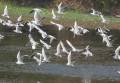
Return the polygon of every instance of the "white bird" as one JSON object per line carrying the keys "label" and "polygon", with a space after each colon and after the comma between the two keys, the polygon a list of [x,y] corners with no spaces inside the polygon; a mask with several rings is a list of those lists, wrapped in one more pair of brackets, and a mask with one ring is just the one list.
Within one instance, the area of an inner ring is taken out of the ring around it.
{"label": "white bird", "polygon": [[43,58],[42,62],[50,62],[49,57],[47,57],[45,51],[44,46],[42,49],[42,54]]}
{"label": "white bird", "polygon": [[74,23],[74,26],[75,32],[80,34],[81,35],[86,33],[89,32],[88,29],[86,29],[80,26],[79,27],[76,20]]}
{"label": "white bird", "polygon": [[0,18],[0,24],[2,24],[2,26],[5,20]]}
{"label": "white bird", "polygon": [[[76,20],[75,19],[74,25],[73,29],[74,27],[73,31],[74,35],[75,38],[75,35],[82,35],[79,29],[80,27],[78,25]],[[78,29],[78,27],[79,27],[79,28]]]}
{"label": "white bird", "polygon": [[33,27],[38,30],[38,33],[40,33],[43,39],[47,37],[49,35],[39,27],[37,25],[33,24]]}
{"label": "white bird", "polygon": [[88,30],[80,26],[79,27],[76,20],[75,19],[74,26],[69,30],[74,33],[74,38],[76,34],[77,35],[79,36],[80,35],[86,34],[84,33],[90,32]]}
{"label": "white bird", "polygon": [[53,41],[54,40],[57,38],[51,35],[49,35],[46,37],[50,38],[50,45]]}
{"label": "white bird", "polygon": [[64,30],[64,26],[60,24],[56,23],[52,21],[50,23],[58,27],[58,29],[60,32],[63,28]]}
{"label": "white bird", "polygon": [[62,47],[62,51],[68,54],[69,53],[65,47],[62,41],[60,41],[61,47]]}
{"label": "white bird", "polygon": [[35,41],[31,35],[31,34],[28,35],[29,39],[29,40],[31,44],[33,50],[37,48],[37,46],[39,43]]}
{"label": "white bird", "polygon": [[84,28],[80,26],[78,26],[79,32],[81,35],[85,34],[89,32],[89,30]]}
{"label": "white bird", "polygon": [[73,68],[74,64],[72,63],[75,63],[71,61],[71,50],[68,54],[67,59],[67,64],[65,65],[70,66],[72,66]]}
{"label": "white bird", "polygon": [[22,57],[20,51],[18,51],[17,56],[17,60],[16,64],[24,64],[23,59],[25,56],[29,56],[27,55],[23,55]]}
{"label": "white bird", "polygon": [[[106,32],[106,30],[102,28],[98,28],[97,31],[98,33],[103,34],[105,33],[106,35],[108,30]],[[109,31],[110,31],[110,30],[109,29]]]}
{"label": "white bird", "polygon": [[105,16],[102,15],[102,13],[100,13],[101,22],[104,23],[108,23],[109,21],[103,17]]}
{"label": "white bird", "polygon": [[40,39],[40,41],[46,49],[50,49],[51,47],[51,45],[47,44],[47,43]]}
{"label": "white bird", "polygon": [[[110,29],[106,28],[98,28],[97,31],[99,34],[107,34],[105,35],[109,34],[107,33],[110,32]],[[112,37],[112,35],[107,36],[110,38],[108,39],[111,40],[110,37]]]}
{"label": "white bird", "polygon": [[58,9],[57,13],[60,14],[64,14],[63,11],[64,11],[64,7],[62,7],[62,4],[64,3],[60,2],[59,6],[58,4]]}
{"label": "white bird", "polygon": [[4,11],[2,15],[3,17],[10,18],[8,14],[8,11],[7,4],[4,9]]}
{"label": "white bird", "polygon": [[4,36],[0,34],[0,40],[4,38]]}
{"label": "white bird", "polygon": [[17,20],[19,22],[23,21],[22,20],[22,15],[18,17]]}
{"label": "white bird", "polygon": [[52,19],[58,20],[58,17],[55,13],[54,9],[52,9]]}
{"label": "white bird", "polygon": [[28,22],[27,24],[29,27],[29,32],[31,32],[34,28],[34,24],[32,22]]}
{"label": "white bird", "polygon": [[12,24],[14,23],[10,20],[6,20],[8,21],[4,21],[3,24],[4,25],[10,27],[15,27],[16,25],[17,24]]}
{"label": "white bird", "polygon": [[91,56],[93,56],[93,54],[89,49],[89,44],[87,47],[86,45],[85,52],[82,52],[83,55],[86,55],[86,57]]}
{"label": "white bird", "polygon": [[112,43],[110,42],[112,35],[107,35],[107,31],[111,31],[108,29],[97,28],[99,29],[97,30],[99,34],[102,38],[102,42],[107,44],[105,45],[108,47],[112,47]]}
{"label": "white bird", "polygon": [[34,10],[34,20],[39,20],[39,13],[43,11],[42,10],[38,8],[36,8],[32,9]]}
{"label": "white bird", "polygon": [[108,35],[103,33],[104,34],[100,34],[103,39],[102,42],[107,44],[105,45],[108,47],[112,47],[112,43],[110,42],[111,38],[110,40],[111,34],[109,37]]}
{"label": "white bird", "polygon": [[70,31],[74,33],[74,27],[71,26]]}
{"label": "white bird", "polygon": [[61,52],[61,46],[60,42],[59,42],[56,49],[57,52],[55,54],[56,56],[61,57],[62,57]]}
{"label": "white bird", "polygon": [[78,25],[76,19],[74,23],[74,28],[78,28]]}
{"label": "white bird", "polygon": [[17,29],[13,30],[15,33],[20,33],[21,34],[22,33],[21,28],[18,23],[15,27]]}
{"label": "white bird", "polygon": [[41,20],[37,21],[39,20],[32,20],[31,22],[36,25],[38,26],[42,26]]}
{"label": "white bird", "polygon": [[[77,21],[75,19],[74,25],[75,26],[71,27],[70,31],[74,33],[74,34],[77,33],[78,33],[79,30],[78,29]],[[77,31],[78,32],[76,32],[76,31]]]}
{"label": "white bird", "polygon": [[91,7],[92,13],[89,14],[96,16],[99,16],[99,12],[92,8]]}
{"label": "white bird", "polygon": [[88,76],[88,78],[84,78],[82,79],[82,83],[91,83],[91,80]]}
{"label": "white bird", "polygon": [[43,83],[39,81],[38,81],[35,83]]}
{"label": "white bird", "polygon": [[120,74],[120,71],[117,71],[118,74]]}
{"label": "white bird", "polygon": [[37,61],[36,62],[39,64],[37,65],[41,65],[42,61],[42,54],[41,53],[37,53],[37,54],[39,57],[39,58],[35,56],[33,56],[33,59]]}
{"label": "white bird", "polygon": [[[47,38],[48,34],[45,32],[43,33],[41,33],[41,35],[43,39]],[[39,31],[39,33],[40,33],[40,32]]]}
{"label": "white bird", "polygon": [[37,25],[41,26],[41,20],[39,19],[40,17],[40,13],[43,11],[41,9],[35,8],[30,12],[34,12],[34,20],[32,22]]}
{"label": "white bird", "polygon": [[75,48],[70,41],[66,40],[67,44],[72,48],[72,51],[77,52],[83,51],[79,49],[77,49]]}
{"label": "white bird", "polygon": [[47,33],[44,31],[39,27],[32,22],[28,22],[27,24],[29,27],[29,32],[33,31],[31,30],[35,28],[37,31],[38,29],[38,32],[43,36],[41,37],[46,38],[47,37]]}
{"label": "white bird", "polygon": [[114,54],[113,58],[116,59],[120,60],[120,47],[119,45],[115,51],[115,56]]}
{"label": "white bird", "polygon": [[84,35],[86,33],[90,31],[88,29],[84,29],[83,32]]}

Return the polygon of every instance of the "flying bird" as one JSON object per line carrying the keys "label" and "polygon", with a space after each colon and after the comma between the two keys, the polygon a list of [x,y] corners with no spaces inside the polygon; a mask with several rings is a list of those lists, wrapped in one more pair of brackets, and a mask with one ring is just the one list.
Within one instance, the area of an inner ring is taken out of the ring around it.
{"label": "flying bird", "polygon": [[34,56],[33,55],[33,59],[37,61],[36,62],[39,64],[37,65],[41,65],[42,61],[42,54],[40,53],[35,53],[40,57]]}
{"label": "flying bird", "polygon": [[34,28],[34,24],[32,22],[28,22],[27,24],[29,27],[29,31],[31,34],[31,32]]}
{"label": "flying bird", "polygon": [[101,13],[95,10],[96,9],[91,8],[92,12],[92,13],[89,14],[96,16],[99,16],[99,13]]}
{"label": "flying bird", "polygon": [[57,20],[58,20],[58,17],[55,13],[54,9],[52,9],[52,19]]}
{"label": "flying bird", "polygon": [[104,34],[100,34],[103,39],[102,42],[107,44],[105,45],[108,47],[113,47],[111,41],[110,43],[111,38],[110,40],[111,34],[109,37],[108,35],[103,33]]}
{"label": "flying bird", "polygon": [[56,7],[58,7],[58,9],[57,13],[60,14],[64,14],[63,11],[64,11],[64,7],[62,6],[63,4],[61,1],[60,4]]}
{"label": "flying bird", "polygon": [[8,28],[15,27],[17,25],[15,24],[9,19],[7,21],[3,21],[3,26],[7,26]]}
{"label": "flying bird", "polygon": [[112,47],[112,44],[110,40],[111,40],[112,35],[107,35],[107,31],[109,30],[105,30],[101,28],[98,28],[98,33],[102,38],[102,42],[107,44],[105,45],[108,47]]}
{"label": "flying bird", "polygon": [[34,40],[31,34],[29,34],[28,37],[31,44],[33,50],[36,49],[39,43]]}
{"label": "flying bird", "polygon": [[18,24],[14,27],[17,29],[13,30],[13,31],[17,33],[21,33],[20,34],[22,33],[21,28],[19,24]]}
{"label": "flying bird", "polygon": [[88,32],[90,32],[88,30],[80,26],[79,27],[76,20],[75,20],[73,28],[72,26],[70,30],[72,33],[73,31],[74,37],[77,35],[79,36],[87,33]]}
{"label": "flying bird", "polygon": [[20,51],[18,51],[17,56],[17,60],[16,64],[20,64],[18,65],[22,64],[26,64],[23,62],[23,58],[26,56],[28,57],[28,55],[25,55],[22,56]]}
{"label": "flying bird", "polygon": [[60,42],[59,42],[56,49],[57,52],[55,54],[56,56],[61,57],[62,57],[61,52],[61,46]]}
{"label": "flying bird", "polygon": [[47,35],[47,38],[51,39],[50,40],[50,45],[53,41],[54,40],[57,38],[51,35]]}
{"label": "flying bird", "polygon": [[23,20],[22,19],[22,15],[17,18],[17,22],[22,22]]}
{"label": "flying bird", "polygon": [[8,13],[8,9],[7,4],[4,9],[4,11],[2,15],[3,17],[10,18]]}
{"label": "flying bird", "polygon": [[69,54],[67,53],[69,53],[64,45],[62,41],[60,41],[60,44],[62,48],[62,52]]}
{"label": "flying bird", "polygon": [[73,63],[75,62],[72,62],[71,57],[71,50],[68,54],[67,60],[67,64],[65,65],[73,67],[75,65]]}
{"label": "flying bird", "polygon": [[32,22],[36,25],[42,26],[41,25],[41,23],[40,16],[41,18],[40,14],[42,11],[42,10],[38,8],[35,8],[31,11],[29,12],[32,13],[34,12],[34,20]]}
{"label": "flying bird", "polygon": [[33,27],[37,30],[38,30],[38,33],[40,33],[43,39],[44,39],[49,35],[38,26],[34,24],[33,23]]}
{"label": "flying bird", "polygon": [[93,53],[88,49],[90,49],[89,46],[90,45],[86,46],[85,50],[86,51],[81,53],[87,57],[92,56],[93,56]]}
{"label": "flying bird", "polygon": [[72,51],[77,52],[83,51],[79,49],[76,49],[69,40],[66,40],[67,44],[72,48]]}
{"label": "flying bird", "polygon": [[42,49],[42,54],[43,58],[42,62],[50,62],[49,57],[47,57],[45,51],[44,46]]}
{"label": "flying bird", "polygon": [[51,47],[51,45],[47,44],[47,43],[40,39],[40,44],[41,42],[46,49],[50,49]]}
{"label": "flying bird", "polygon": [[103,17],[105,16],[102,15],[102,13],[100,13],[101,22],[106,24],[110,22],[109,21]]}
{"label": "flying bird", "polygon": [[58,27],[58,29],[60,32],[63,28],[64,30],[64,26],[60,24],[56,23],[52,21],[50,23]]}
{"label": "flying bird", "polygon": [[4,36],[0,34],[0,40],[4,38]]}
{"label": "flying bird", "polygon": [[4,25],[5,20],[1,18],[0,19],[0,24]]}
{"label": "flying bird", "polygon": [[120,60],[120,47],[119,45],[115,51],[115,56],[114,54],[113,58],[116,59]]}

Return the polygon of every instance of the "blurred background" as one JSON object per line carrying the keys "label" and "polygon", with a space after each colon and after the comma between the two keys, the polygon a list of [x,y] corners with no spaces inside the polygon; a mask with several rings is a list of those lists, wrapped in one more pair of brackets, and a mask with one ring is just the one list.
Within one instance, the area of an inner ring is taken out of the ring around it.
{"label": "blurred background", "polygon": [[60,3],[61,1],[66,5],[67,9],[73,10],[77,10],[75,9],[85,12],[87,12],[91,9],[89,8],[93,8],[99,11],[104,12],[104,14],[113,15],[119,15],[120,13],[120,0],[0,0],[0,2],[5,3],[10,3],[15,5],[24,6],[32,6],[39,7],[37,6],[42,7],[48,8],[49,6],[49,8],[56,7],[56,5]]}

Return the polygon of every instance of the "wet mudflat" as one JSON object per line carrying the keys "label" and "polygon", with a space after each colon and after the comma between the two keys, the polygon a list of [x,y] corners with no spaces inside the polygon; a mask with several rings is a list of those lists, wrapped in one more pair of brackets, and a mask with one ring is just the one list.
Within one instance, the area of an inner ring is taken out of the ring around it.
{"label": "wet mudflat", "polygon": [[[120,70],[120,61],[116,60],[113,59],[114,53],[115,48],[120,45],[120,36],[119,38],[120,31],[118,30],[111,30],[111,34],[113,35],[112,42],[114,47],[110,48],[106,47],[102,42],[102,38],[97,35],[95,30],[90,30],[90,32],[82,36],[76,36],[74,39],[72,33],[66,30],[59,32],[51,27],[48,28],[44,30],[48,32],[48,33],[58,38],[56,39],[58,40],[53,41],[51,50],[46,50],[47,57],[48,56],[50,56],[50,63],[44,63],[40,66],[38,66],[36,62],[30,58],[25,58],[24,63],[25,61],[25,65],[19,65],[15,64],[16,60],[16,55],[19,50],[21,50],[21,53],[30,55],[34,52],[31,48],[28,38],[28,33],[21,34],[17,34],[13,32],[9,31],[1,31],[1,34],[5,36],[5,38],[1,40],[0,41],[0,82],[3,83],[77,83],[119,83],[120,81],[120,75],[116,72]],[[54,55],[56,51],[56,47],[59,41],[62,40],[69,51],[70,49],[69,45],[68,47],[65,41],[66,39],[68,40],[77,48],[83,49],[84,48],[88,45],[90,45],[91,51],[93,52],[94,56],[90,57],[86,57],[80,53],[78,53],[72,52],[72,58],[74,62],[75,60],[75,67],[67,67],[66,65],[67,61],[67,57],[64,53],[62,58],[59,58]],[[40,40],[41,38],[40,34],[39,36],[36,31],[33,31],[32,34],[35,39],[35,40],[39,42],[39,38]],[[38,48],[34,51],[38,52],[41,52],[42,45],[40,44]],[[45,40],[46,42],[49,40]]]}

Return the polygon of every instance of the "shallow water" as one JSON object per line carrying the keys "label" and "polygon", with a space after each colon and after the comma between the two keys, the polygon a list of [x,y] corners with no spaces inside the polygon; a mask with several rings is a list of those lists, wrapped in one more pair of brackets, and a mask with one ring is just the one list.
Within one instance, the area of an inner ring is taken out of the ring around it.
{"label": "shallow water", "polygon": [[[52,61],[49,63],[45,63],[40,66],[38,66],[36,62],[30,58],[25,58],[25,65],[17,65],[15,64],[16,60],[16,55],[19,50],[21,50],[21,53],[30,55],[34,52],[37,51],[41,52],[42,45],[40,43],[39,46],[35,51],[31,50],[31,47],[29,43],[28,37],[28,33],[26,32],[23,34],[17,34],[9,30],[2,28],[0,33],[6,37],[0,41],[0,83],[77,83],[120,83],[120,74],[117,73],[118,70],[120,70],[120,61],[115,60],[112,58],[114,55],[114,51],[119,44],[120,46],[120,36],[119,38],[120,31],[118,30],[112,30],[111,33],[113,36],[112,40],[113,44],[114,47],[110,48],[108,48],[102,43],[102,39],[96,34],[95,30],[89,30],[91,31],[87,34],[83,36],[77,37],[73,38],[73,34],[66,30],[59,32],[54,28],[45,26],[44,30],[48,33],[58,38],[52,44],[52,48],[49,50],[45,50],[47,55],[51,57],[50,60]],[[67,55],[63,54],[63,58],[59,58],[54,55],[56,51],[56,46],[60,39],[61,40],[63,41],[68,50],[70,50],[65,41],[67,39],[77,48],[83,49],[84,48],[88,45],[90,45],[91,50],[95,56],[86,58],[85,56],[79,53],[72,53],[73,61],[75,61],[75,67],[67,67],[66,65],[67,59],[66,61],[66,56]],[[41,39],[41,36],[35,30],[32,32],[32,36],[33,36],[35,40],[39,42],[39,39]],[[46,40],[44,41],[48,42],[50,41]]]}

